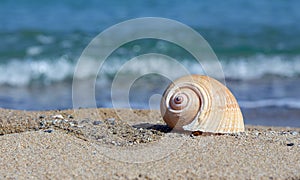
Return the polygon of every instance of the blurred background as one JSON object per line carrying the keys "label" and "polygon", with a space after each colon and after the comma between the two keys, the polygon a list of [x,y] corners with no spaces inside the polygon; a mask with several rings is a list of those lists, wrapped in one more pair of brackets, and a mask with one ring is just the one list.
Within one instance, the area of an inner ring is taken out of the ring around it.
{"label": "blurred background", "polygon": [[[28,0],[1,0],[0,8],[0,107],[5,108],[29,110],[72,109],[72,78],[77,61],[84,49],[94,37],[107,28],[117,23],[134,18],[143,17],[161,17],[173,19],[192,27],[206,39],[213,49],[221,62],[226,80],[226,84],[232,91],[236,97],[241,107],[247,124],[278,126],[287,126],[300,127],[300,10],[300,1],[294,0],[252,0],[204,1],[188,0],[184,2],[177,0],[154,1],[126,0],[107,1],[89,0],[54,0],[50,1]],[[134,41],[121,46],[109,57],[110,59],[103,68],[96,84],[97,107],[112,107],[110,90],[112,81],[116,72],[126,61],[138,55],[149,53],[158,53],[170,56],[186,66],[191,73],[202,73],[201,68],[189,53],[180,47],[165,41],[150,39]],[[170,80],[156,75],[143,75],[133,85],[130,92],[130,102],[132,108],[150,109],[149,100],[152,94],[162,94]],[[150,66],[145,62],[131,68],[132,74],[138,69],[140,74]],[[164,67],[162,63],[161,67],[168,73],[174,73],[171,68]]]}

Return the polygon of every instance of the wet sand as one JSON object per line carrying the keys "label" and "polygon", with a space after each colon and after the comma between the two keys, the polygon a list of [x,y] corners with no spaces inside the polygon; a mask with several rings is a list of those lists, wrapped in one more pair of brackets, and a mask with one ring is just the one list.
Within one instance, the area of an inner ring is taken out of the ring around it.
{"label": "wet sand", "polygon": [[259,178],[266,179],[272,178],[279,179],[300,179],[300,128],[276,127],[246,126],[246,132],[234,135],[219,135],[193,136],[187,133],[183,134],[171,131],[163,122],[158,111],[136,110],[88,109],[57,111],[49,111],[31,112],[0,109],[0,179],[46,178],[57,179],[65,178],[118,179],[158,179],[208,178],[213,179],[219,178],[232,179],[255,179]]}

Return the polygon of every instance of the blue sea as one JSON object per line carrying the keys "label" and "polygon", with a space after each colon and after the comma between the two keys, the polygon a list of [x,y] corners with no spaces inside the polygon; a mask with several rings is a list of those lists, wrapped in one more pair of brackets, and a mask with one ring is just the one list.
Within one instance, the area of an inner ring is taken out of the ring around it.
{"label": "blue sea", "polygon": [[[98,34],[119,23],[132,19],[146,17],[160,17],[175,20],[192,28],[201,35],[208,42],[220,61],[225,77],[226,86],[231,89],[240,104],[246,124],[276,126],[283,126],[300,127],[300,0],[230,0],[226,1],[208,0],[201,1],[191,0],[184,1],[174,0],[155,1],[129,0],[102,1],[98,0],[54,0],[50,1],[28,0],[1,0],[0,8],[0,107],[5,108],[25,110],[39,110],[68,109],[73,108],[72,97],[72,84],[74,71],[83,51]],[[152,58],[125,66],[128,61],[144,54],[153,53],[169,56],[185,67],[188,72],[195,74],[205,74],[205,72],[193,56],[180,46],[163,40],[155,39],[138,39],[121,45],[111,53],[99,71],[95,85],[95,95],[97,107],[122,108],[159,109],[160,96],[170,82],[179,76],[178,69],[171,64],[157,58]],[[122,70],[122,77],[139,76],[128,89],[121,83],[113,85],[118,73]],[[88,61],[85,75],[82,79],[82,94],[86,93],[85,84],[90,81],[93,75],[88,68],[93,66],[93,62]],[[148,74],[149,69],[153,71],[159,69],[158,73]],[[124,31],[134,31],[136,27]],[[168,79],[160,74],[168,74]],[[110,37],[113,42],[115,37]]]}

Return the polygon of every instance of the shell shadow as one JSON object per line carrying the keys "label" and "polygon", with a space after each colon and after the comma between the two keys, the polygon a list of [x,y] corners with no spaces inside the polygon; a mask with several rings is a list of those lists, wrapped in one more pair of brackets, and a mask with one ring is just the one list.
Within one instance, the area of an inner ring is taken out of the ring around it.
{"label": "shell shadow", "polygon": [[168,133],[172,131],[172,128],[168,127],[167,125],[157,124],[144,123],[140,123],[140,124],[133,125],[132,127],[140,129],[138,128],[141,128],[150,130],[154,130],[159,131],[163,133]]}

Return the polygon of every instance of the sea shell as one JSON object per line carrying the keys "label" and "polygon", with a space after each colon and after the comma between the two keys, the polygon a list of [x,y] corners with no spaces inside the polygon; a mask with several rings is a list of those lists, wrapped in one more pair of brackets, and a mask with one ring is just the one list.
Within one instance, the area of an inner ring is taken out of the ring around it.
{"label": "sea shell", "polygon": [[171,83],[164,93],[161,102],[161,112],[164,120],[168,126],[177,130],[182,130],[195,132],[222,133],[233,133],[244,132],[244,126],[243,117],[239,106],[235,98],[228,88],[218,81],[210,77],[199,75],[191,75],[189,76],[185,76],[178,79]]}

